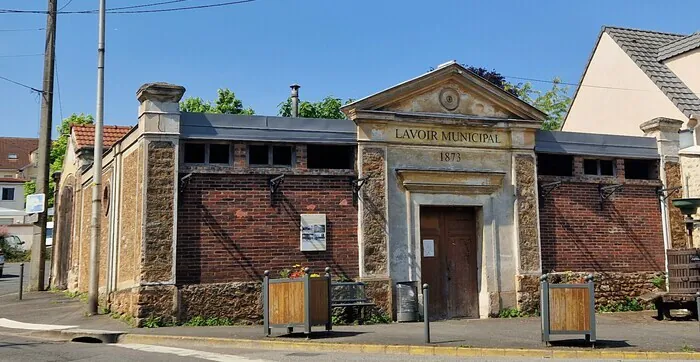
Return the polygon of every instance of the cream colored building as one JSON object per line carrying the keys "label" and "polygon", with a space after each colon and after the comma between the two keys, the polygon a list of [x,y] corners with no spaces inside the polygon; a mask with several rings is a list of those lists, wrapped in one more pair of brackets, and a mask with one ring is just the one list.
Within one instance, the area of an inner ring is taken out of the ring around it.
{"label": "cream colored building", "polygon": [[665,33],[642,30],[612,27],[603,27],[572,101],[570,109],[562,127],[563,131],[639,136],[643,134],[639,126],[643,122],[659,117],[682,120],[688,127],[693,127],[696,121],[688,123],[690,119],[698,120],[700,113],[700,33],[689,35]]}

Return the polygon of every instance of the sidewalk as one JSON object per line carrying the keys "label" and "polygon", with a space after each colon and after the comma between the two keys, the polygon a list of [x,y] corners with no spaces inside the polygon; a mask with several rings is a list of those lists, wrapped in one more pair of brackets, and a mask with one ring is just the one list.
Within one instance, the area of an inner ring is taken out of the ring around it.
{"label": "sidewalk", "polygon": [[[580,336],[555,336],[551,347],[545,347],[540,340],[540,318],[467,320],[455,320],[431,323],[432,346],[453,348],[424,349],[422,323],[392,324],[357,326],[335,326],[330,334],[326,335],[320,326],[307,342],[303,332],[285,336],[286,330],[273,328],[273,338],[264,337],[262,326],[186,327],[165,327],[150,329],[136,329],[105,315],[90,317],[85,316],[85,304],[76,299],[70,299],[59,293],[28,293],[22,302],[9,298],[0,298],[0,317],[28,323],[55,324],[77,326],[84,329],[97,329],[126,332],[125,340],[144,343],[173,344],[189,343],[198,344],[230,344],[273,347],[282,343],[297,348],[316,348],[345,350],[350,349],[388,353],[391,348],[396,353],[403,353],[399,346],[405,347],[407,353],[410,348],[423,348],[423,354],[431,354],[438,350],[450,351],[480,348],[493,349],[518,349],[532,350],[543,355],[556,351],[575,354],[579,351],[591,351]],[[647,311],[597,315],[597,334],[596,353],[635,355],[636,351],[653,352],[686,352],[700,349],[700,333],[697,321],[658,321],[652,318],[655,312]],[[16,332],[17,330],[0,328],[1,333]],[[700,358],[700,354],[684,356]]]}

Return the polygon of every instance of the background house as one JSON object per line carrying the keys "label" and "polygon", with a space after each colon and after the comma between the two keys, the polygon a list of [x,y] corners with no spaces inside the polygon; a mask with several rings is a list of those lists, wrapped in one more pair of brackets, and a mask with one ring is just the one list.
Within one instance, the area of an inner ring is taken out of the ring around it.
{"label": "background house", "polygon": [[678,119],[693,127],[700,113],[700,33],[687,35],[614,27],[603,27],[572,101],[569,111],[562,127],[563,131],[639,136],[643,134],[639,127],[642,122],[658,117]]}
{"label": "background house", "polygon": [[25,222],[25,214],[24,182],[36,179],[36,151],[38,147],[38,139],[32,138],[21,138],[1,137],[0,142],[0,225],[8,225],[9,233],[18,237],[24,243],[22,247],[27,247],[31,244],[32,232],[32,225]]}

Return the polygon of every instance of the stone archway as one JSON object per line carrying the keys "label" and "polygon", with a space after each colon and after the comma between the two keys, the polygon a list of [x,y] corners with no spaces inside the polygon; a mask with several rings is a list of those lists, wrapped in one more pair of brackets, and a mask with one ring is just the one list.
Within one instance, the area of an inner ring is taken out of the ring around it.
{"label": "stone archway", "polygon": [[57,234],[55,239],[54,246],[56,249],[54,256],[56,259],[54,263],[56,269],[54,286],[59,289],[67,289],[68,271],[70,269],[71,233],[73,222],[74,195],[73,188],[73,176],[70,176],[61,189],[59,193],[57,216],[58,225],[56,227]]}

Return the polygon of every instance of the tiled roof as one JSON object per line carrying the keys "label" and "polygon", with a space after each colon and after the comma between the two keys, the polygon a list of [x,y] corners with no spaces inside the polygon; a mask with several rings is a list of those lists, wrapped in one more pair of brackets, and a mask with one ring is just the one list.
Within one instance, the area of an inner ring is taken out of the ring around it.
{"label": "tiled roof", "polygon": [[[38,148],[38,139],[34,138],[22,138],[0,137],[0,169],[19,169],[31,163],[30,157],[30,153],[34,150]],[[17,154],[17,159],[10,159],[9,154]]]}
{"label": "tiled roof", "polygon": [[[95,125],[75,125],[72,127],[72,131],[76,144],[76,151],[85,148],[90,148],[94,147],[94,141]],[[119,140],[130,131],[132,127],[126,126],[117,126],[105,125],[103,128],[103,148],[107,149]]]}
{"label": "tiled roof", "polygon": [[9,178],[3,177],[1,178],[0,179],[0,183],[23,183],[28,181],[30,180],[18,178]]}
{"label": "tiled roof", "polygon": [[694,114],[700,114],[700,98],[695,94],[665,65],[658,60],[659,49],[687,37],[686,35],[613,27],[606,27],[602,30],[610,35],[617,44],[677,107],[682,112],[687,116]]}
{"label": "tiled roof", "polygon": [[679,40],[669,43],[659,48],[658,53],[657,60],[662,61],[684,53],[697,48],[700,47],[700,31]]}

